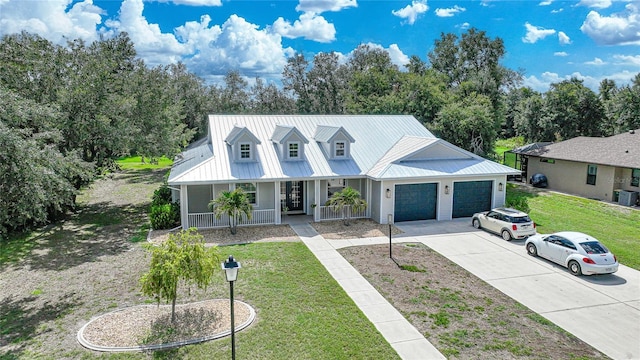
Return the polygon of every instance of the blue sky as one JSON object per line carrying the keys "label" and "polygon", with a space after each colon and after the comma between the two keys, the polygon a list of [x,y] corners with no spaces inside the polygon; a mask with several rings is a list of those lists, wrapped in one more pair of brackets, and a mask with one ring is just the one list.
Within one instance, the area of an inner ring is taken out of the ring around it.
{"label": "blue sky", "polygon": [[278,81],[287,58],[300,51],[310,59],[318,52],[336,51],[346,59],[359,44],[368,44],[387,50],[393,61],[401,67],[412,54],[425,60],[442,32],[461,34],[471,27],[486,31],[489,38],[502,38],[507,52],[502,64],[513,69],[524,69],[526,86],[545,92],[550,84],[575,76],[596,91],[601,80],[608,77],[620,85],[628,83],[640,70],[640,1],[585,0],[577,1],[541,0],[537,1],[467,0],[449,1],[391,0],[156,0],[0,0],[0,35],[26,31],[38,34],[58,44],[64,44],[67,39],[81,38],[90,41],[126,30],[134,43],[139,56],[152,66],[182,61],[189,69],[210,83],[216,83],[230,70],[238,70],[250,79],[258,76],[267,80]]}

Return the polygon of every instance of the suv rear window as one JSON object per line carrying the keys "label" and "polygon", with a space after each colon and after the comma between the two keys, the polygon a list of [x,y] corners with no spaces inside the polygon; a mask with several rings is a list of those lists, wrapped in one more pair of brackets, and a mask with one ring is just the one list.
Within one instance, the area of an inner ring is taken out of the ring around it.
{"label": "suv rear window", "polygon": [[507,221],[511,223],[524,223],[531,222],[531,218],[530,220],[529,216],[523,216],[521,217],[507,217]]}

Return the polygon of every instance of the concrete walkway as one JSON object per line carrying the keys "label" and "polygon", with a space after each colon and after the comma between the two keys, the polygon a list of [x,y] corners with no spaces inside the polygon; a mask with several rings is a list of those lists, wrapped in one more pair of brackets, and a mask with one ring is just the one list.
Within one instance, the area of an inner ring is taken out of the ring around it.
{"label": "concrete walkway", "polygon": [[341,286],[344,290],[390,344],[402,359],[447,359],[410,323],[354,268],[341,256],[333,245],[317,233],[309,223],[291,223],[290,225],[310,250],[318,259]]}

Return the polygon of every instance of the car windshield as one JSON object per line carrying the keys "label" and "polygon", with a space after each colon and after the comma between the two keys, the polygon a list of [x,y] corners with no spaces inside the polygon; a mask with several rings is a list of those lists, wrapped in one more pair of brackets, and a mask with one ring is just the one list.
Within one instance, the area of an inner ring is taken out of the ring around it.
{"label": "car windshield", "polygon": [[531,222],[531,219],[527,216],[523,216],[521,217],[510,217],[511,223],[524,223]]}
{"label": "car windshield", "polygon": [[586,242],[580,243],[580,246],[585,250],[587,254],[603,254],[608,252],[608,250],[605,246],[600,243],[596,241],[592,241],[590,242]]}

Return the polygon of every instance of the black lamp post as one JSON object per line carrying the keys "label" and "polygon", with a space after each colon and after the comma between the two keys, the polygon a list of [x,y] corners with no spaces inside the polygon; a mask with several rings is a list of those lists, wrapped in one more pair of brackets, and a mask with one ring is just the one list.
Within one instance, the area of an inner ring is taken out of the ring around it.
{"label": "black lamp post", "polygon": [[392,214],[388,214],[387,218],[389,227],[389,256],[392,260],[392,232],[393,216]]}
{"label": "black lamp post", "polygon": [[232,360],[235,360],[235,339],[234,316],[234,302],[233,285],[237,278],[238,272],[241,267],[240,263],[235,261],[235,260],[231,254],[228,259],[223,263],[222,262],[222,267],[225,272],[226,279],[230,285],[230,316],[231,324]]}

